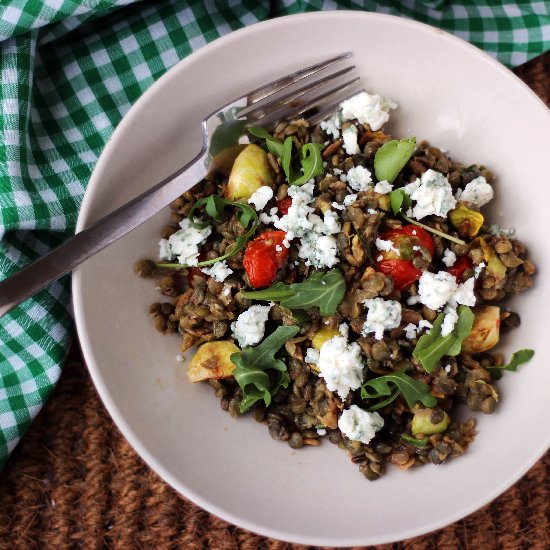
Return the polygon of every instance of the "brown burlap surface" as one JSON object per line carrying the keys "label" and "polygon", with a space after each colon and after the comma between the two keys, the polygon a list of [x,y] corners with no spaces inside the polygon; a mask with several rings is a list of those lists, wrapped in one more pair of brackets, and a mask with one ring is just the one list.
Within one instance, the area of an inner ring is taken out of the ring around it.
{"label": "brown burlap surface", "polygon": [[[58,549],[78,547],[94,549],[109,547],[124,549],[143,548],[166,549],[170,548],[232,550],[276,550],[306,548],[264,538],[229,524],[209,514],[181,497],[144,464],[114,426],[97,395],[75,343],[65,367],[59,386],[0,474],[0,550],[25,549]],[[466,518],[431,534],[380,548],[426,550],[440,548],[445,550],[466,549],[550,549],[550,451],[515,485],[490,504]],[[517,70],[518,74],[550,105],[550,52]],[[549,144],[541,144],[541,154],[548,154]],[[509,139],[517,139],[511,127]]]}

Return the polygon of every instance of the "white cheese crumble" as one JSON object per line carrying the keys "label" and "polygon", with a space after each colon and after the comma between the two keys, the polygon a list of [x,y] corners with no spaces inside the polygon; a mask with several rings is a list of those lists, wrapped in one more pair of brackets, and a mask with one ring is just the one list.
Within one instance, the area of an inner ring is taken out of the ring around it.
{"label": "white cheese crumble", "polygon": [[451,186],[444,175],[431,169],[429,169],[418,179],[404,187],[405,192],[410,195],[411,199],[416,202],[412,210],[412,217],[419,220],[429,215],[434,215],[444,217],[456,206],[456,200],[453,196]]}
{"label": "white cheese crumble", "polygon": [[189,219],[185,218],[180,223],[180,229],[169,237],[169,239],[161,239],[159,243],[161,260],[173,260],[176,256],[180,265],[196,265],[198,262],[198,258],[200,251],[200,246],[208,237],[212,231],[210,225],[203,229],[197,229],[192,226]]}
{"label": "white cheese crumble", "polygon": [[375,242],[376,248],[381,251],[388,251],[386,252],[392,251],[398,255],[399,256],[401,255],[400,251],[395,246],[393,242],[389,240],[384,240],[378,237]]}
{"label": "white cheese crumble", "polygon": [[387,194],[391,192],[394,186],[387,181],[386,180],[382,180],[375,185],[374,190],[376,193],[383,194]]}
{"label": "white cheese crumble", "polygon": [[[346,398],[350,390],[354,390],[360,387],[363,380],[363,374],[364,364],[361,355],[361,348],[356,342],[348,343],[347,338],[343,336],[335,336],[323,344],[319,352],[318,358],[316,362],[320,372],[320,376],[324,379],[327,387],[331,391],[336,391],[342,400]],[[309,359],[313,359],[314,355],[308,351]]]}
{"label": "white cheese crumble", "polygon": [[380,340],[383,338],[383,332],[398,327],[401,321],[401,305],[398,301],[392,300],[385,300],[381,298],[366,299],[362,302],[368,307],[367,317],[362,330],[363,337],[370,333],[374,333],[375,339]]}
{"label": "white cheese crumble", "polygon": [[432,328],[432,324],[429,321],[422,319],[417,326],[412,323],[410,323],[404,327],[406,337],[409,339],[415,338],[419,332],[423,329],[428,329]]}
{"label": "white cheese crumble", "polygon": [[515,232],[515,228],[503,228],[501,227],[497,224],[492,224],[489,228],[489,233],[495,236],[513,237],[511,236],[513,236]]}
{"label": "white cheese crumble", "polygon": [[455,308],[451,306],[447,306],[444,311],[445,315],[443,322],[441,326],[441,336],[445,336],[449,334],[453,331],[455,325],[458,320],[458,314]]}
{"label": "white cheese crumble", "polygon": [[471,277],[465,282],[460,284],[455,292],[452,297],[452,300],[460,304],[468,306],[474,306],[476,302],[476,298],[474,292],[474,288],[475,278]]}
{"label": "white cheese crumble", "polygon": [[346,195],[344,199],[344,206],[346,207],[350,206],[356,202],[357,198],[357,194],[348,194],[350,195]]}
{"label": "white cheese crumble", "polygon": [[339,210],[343,210],[345,209],[345,205],[337,203],[338,202],[332,202],[331,205],[334,209]]}
{"label": "white cheese crumble", "polygon": [[357,166],[349,169],[347,173],[347,182],[352,189],[357,192],[364,191],[368,190],[371,186],[372,181],[372,177],[371,172],[366,168],[361,166]]}
{"label": "white cheese crumble", "polygon": [[317,268],[331,267],[339,262],[336,239],[332,235],[340,231],[340,224],[337,214],[332,211],[327,211],[324,216],[324,220],[314,213],[315,209],[311,205],[314,200],[313,194],[314,180],[310,180],[309,182],[300,187],[291,185],[288,192],[293,200],[287,214],[273,222],[274,226],[286,232],[286,239],[282,242],[286,247],[290,246],[289,242],[296,238],[300,239],[298,251],[299,257],[305,260],[306,265],[311,265]]}
{"label": "white cheese crumble", "polygon": [[183,355],[179,354],[177,355],[176,356],[176,361],[182,363],[185,361],[185,357]]}
{"label": "white cheese crumble", "polygon": [[453,266],[457,259],[456,254],[449,249],[446,249],[444,253],[444,258],[443,256],[442,262],[448,267],[449,267]]}
{"label": "white cheese crumble", "polygon": [[328,119],[320,123],[321,129],[325,131],[327,134],[332,135],[334,139],[339,138],[340,134],[341,123],[342,121],[340,111],[338,111]]}
{"label": "white cheese crumble", "polygon": [[322,428],[317,428],[316,430],[318,435],[321,436],[325,436],[327,433],[326,429]]}
{"label": "white cheese crumble", "polygon": [[228,267],[225,260],[214,263],[210,268],[202,268],[202,272],[212,277],[219,282],[223,282],[229,275],[233,273],[233,270]]}
{"label": "white cheese crumble", "polygon": [[407,300],[407,304],[410,305],[414,305],[420,302],[420,296],[418,295],[411,295]]}
{"label": "white cheese crumble", "polygon": [[491,185],[487,183],[485,177],[479,176],[468,183],[462,192],[459,196],[460,200],[471,203],[479,207],[483,206],[492,200],[494,195]]}
{"label": "white cheese crumble", "polygon": [[264,209],[267,204],[273,197],[273,190],[268,186],[262,186],[253,193],[248,200],[248,203],[253,205],[256,211],[260,211]]}
{"label": "white cheese crumble", "polygon": [[358,136],[358,132],[356,126],[351,126],[342,131],[343,145],[347,155],[352,155],[360,153],[360,148],[357,141]]}
{"label": "white cheese crumble", "polygon": [[477,279],[481,274],[481,273],[486,266],[485,262],[481,262],[481,263],[477,265],[474,269],[474,278]]}
{"label": "white cheese crumble", "polygon": [[378,412],[372,412],[366,411],[356,405],[352,405],[342,412],[338,421],[338,426],[342,433],[349,439],[353,441],[359,441],[367,445],[375,436],[376,432],[380,430],[384,425],[384,420]]}
{"label": "white cheese crumble", "polygon": [[341,103],[341,110],[342,118],[346,120],[352,120],[356,119],[363,124],[368,124],[373,131],[380,129],[389,119],[389,110],[397,108],[397,104],[390,99],[384,98],[376,94],[371,95],[364,91]]}
{"label": "white cheese crumble", "polygon": [[444,367],[445,372],[450,373],[452,368],[450,364],[449,364]]}
{"label": "white cheese crumble", "polygon": [[233,336],[238,342],[241,348],[254,345],[260,342],[263,338],[265,330],[265,325],[268,319],[268,316],[272,306],[253,305],[247,310],[241,313],[236,320],[230,325],[233,332]]}
{"label": "white cheese crumble", "polygon": [[421,303],[434,311],[438,310],[444,306],[454,294],[458,287],[455,277],[451,274],[442,270],[436,274],[424,270],[419,280],[418,289],[418,293]]}
{"label": "white cheese crumble", "polygon": [[314,348],[308,348],[306,352],[306,357],[305,355],[304,361],[309,364],[316,364],[318,363],[320,354],[319,351]]}

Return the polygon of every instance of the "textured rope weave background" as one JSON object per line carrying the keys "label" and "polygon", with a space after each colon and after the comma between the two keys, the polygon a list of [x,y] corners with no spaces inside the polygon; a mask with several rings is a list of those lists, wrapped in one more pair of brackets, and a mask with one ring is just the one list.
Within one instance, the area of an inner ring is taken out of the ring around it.
{"label": "textured rope weave background", "polygon": [[[185,500],[156,476],[140,459],[114,426],[100,401],[83,364],[78,347],[74,345],[57,388],[0,474],[0,550],[84,548],[88,549],[117,548],[128,550],[136,548],[202,550],[304,550],[303,546],[286,544],[255,535],[224,522]],[[489,505],[465,519],[431,534],[391,545],[380,546],[377,550],[501,550],[542,550],[550,548],[550,451],[515,485]],[[515,70],[550,106],[550,52]]]}

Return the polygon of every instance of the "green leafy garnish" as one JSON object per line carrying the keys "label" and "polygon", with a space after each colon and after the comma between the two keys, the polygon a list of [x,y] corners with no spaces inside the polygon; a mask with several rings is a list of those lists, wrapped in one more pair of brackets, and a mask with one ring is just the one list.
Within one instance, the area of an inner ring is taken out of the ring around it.
{"label": "green leafy garnish", "polygon": [[502,371],[507,370],[512,372],[516,372],[518,367],[523,364],[529,361],[534,355],[534,350],[530,349],[522,349],[513,353],[511,358],[508,364],[501,366],[492,366],[487,369],[491,372],[493,378],[498,379],[502,376]]}
{"label": "green leafy garnish", "polygon": [[416,447],[422,448],[426,446],[428,443],[428,438],[420,438],[418,439],[413,436],[406,434],[401,434],[401,439],[407,443]]}
{"label": "green leafy garnish", "polygon": [[[218,195],[211,195],[197,201],[192,207],[189,212],[188,217],[192,226],[198,229],[204,229],[212,223],[211,220],[222,223],[226,207],[232,207],[236,208],[236,217],[243,228],[248,229],[243,235],[237,236],[234,243],[230,246],[230,250],[223,255],[209,260],[205,260],[197,263],[194,267],[200,267],[214,264],[215,263],[230,258],[243,248],[248,240],[254,233],[259,224],[258,216],[254,209],[248,205],[240,202],[228,200]],[[194,217],[194,212],[204,205],[205,212],[210,219],[203,222],[196,221]],[[177,263],[157,263],[156,267],[180,269],[188,266]]]}
{"label": "green leafy garnish", "polygon": [[283,157],[283,143],[279,140],[274,137],[261,127],[250,127],[248,130],[251,134],[255,136],[265,140],[267,148],[273,155],[280,159]]}
{"label": "green leafy garnish", "polygon": [[411,157],[416,147],[416,137],[405,139],[399,141],[395,140],[388,141],[375,153],[374,164],[376,178],[380,181],[387,180],[390,184],[394,181]]}
{"label": "green leafy garnish", "polygon": [[255,300],[280,302],[280,305],[289,309],[306,309],[318,305],[322,316],[334,315],[344,297],[346,290],[345,279],[339,270],[334,269],[326,273],[315,272],[304,282],[287,285],[283,283],[278,283],[264,290],[241,292],[243,298]]}
{"label": "green leafy garnish", "polygon": [[[301,331],[298,326],[279,326],[274,332],[255,347],[246,347],[241,351],[231,355],[230,359],[236,366],[233,374],[243,393],[243,398],[240,405],[241,412],[246,412],[258,401],[263,400],[266,406],[270,405],[272,396],[282,387],[287,387],[290,381],[287,368],[284,362],[276,358],[275,354],[283,347],[285,343]],[[266,370],[276,371],[275,376],[270,377]]]}
{"label": "green leafy garnish", "polygon": [[436,368],[439,361],[443,356],[455,356],[460,353],[463,340],[470,334],[474,318],[474,314],[468,306],[460,305],[457,311],[458,315],[458,319],[452,332],[445,336],[440,335],[445,313],[440,313],[434,322],[432,327],[428,333],[420,337],[416,346],[413,352],[413,356],[420,361],[426,372],[431,373]]}
{"label": "green leafy garnish", "polygon": [[370,407],[370,410],[376,410],[382,408],[393,401],[401,393],[410,408],[413,408],[418,401],[427,407],[434,407],[437,403],[436,397],[431,394],[430,389],[428,385],[413,378],[403,372],[398,372],[391,374],[378,377],[364,383],[361,387],[361,397],[365,399],[373,399],[388,396],[385,400]]}
{"label": "green leafy garnish", "polygon": [[397,189],[393,190],[389,193],[390,205],[394,214],[398,214],[398,213],[403,210],[405,211],[412,206],[412,201],[410,197],[402,187]]}
{"label": "green leafy garnish", "polygon": [[285,139],[284,143],[274,137],[261,127],[250,127],[249,132],[255,136],[265,140],[267,149],[280,160],[282,168],[289,183],[293,185],[302,185],[312,178],[323,174],[324,170],[321,152],[323,145],[319,143],[307,143],[302,146],[300,153],[300,158],[301,170],[299,171],[293,167],[293,153],[294,143],[291,135]]}

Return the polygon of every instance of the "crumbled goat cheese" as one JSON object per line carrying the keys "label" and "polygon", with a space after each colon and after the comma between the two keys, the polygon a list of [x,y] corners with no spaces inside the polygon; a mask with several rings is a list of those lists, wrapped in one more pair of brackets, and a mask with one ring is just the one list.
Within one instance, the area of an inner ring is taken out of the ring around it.
{"label": "crumbled goat cheese", "polygon": [[355,203],[357,199],[357,194],[349,194],[344,197],[344,206],[347,207],[348,207]]}
{"label": "crumbled goat cheese", "polygon": [[278,207],[271,207],[269,215],[263,212],[259,214],[259,220],[263,223],[267,225],[274,224],[279,221],[278,211]]}
{"label": "crumbled goat cheese", "polygon": [[375,242],[376,248],[381,251],[392,251],[398,255],[399,256],[401,255],[400,251],[395,246],[393,242],[389,240],[384,240],[378,237]]}
{"label": "crumbled goat cheese", "polygon": [[456,278],[451,274],[445,271],[441,271],[435,274],[428,271],[424,271],[419,279],[418,292],[422,304],[435,311],[443,307],[449,300],[457,289]]}
{"label": "crumbled goat cheese", "polygon": [[378,213],[377,210],[370,208],[369,209],[368,207],[367,212],[369,215],[373,215]]}
{"label": "crumbled goat cheese", "polygon": [[391,192],[394,186],[387,181],[385,180],[379,182],[375,185],[374,190],[376,193],[383,194],[387,194]]}
{"label": "crumbled goat cheese", "polygon": [[341,229],[341,225],[338,216],[335,212],[331,210],[327,210],[324,214],[323,219],[325,228],[325,232],[330,235],[334,234],[339,233]]}
{"label": "crumbled goat cheese", "polygon": [[341,323],[338,328],[340,333],[343,337],[348,338],[349,334],[349,325],[346,323]]}
{"label": "crumbled goat cheese", "polygon": [[276,252],[281,252],[283,251],[283,247],[279,246],[281,245],[276,245],[275,248]]}
{"label": "crumbled goat cheese", "polygon": [[202,268],[202,272],[213,277],[217,282],[222,282],[234,271],[228,267],[225,260],[214,263],[210,268]]}
{"label": "crumbled goat cheese", "polygon": [[474,269],[474,278],[477,279],[481,274],[481,273],[486,266],[485,262],[481,262],[481,263],[477,265]]}
{"label": "crumbled goat cheese", "polygon": [[256,211],[260,211],[264,209],[267,204],[273,197],[273,190],[268,186],[262,186],[254,192],[248,200],[248,203],[253,205]]}
{"label": "crumbled goat cheese", "polygon": [[298,251],[299,257],[306,260],[306,265],[311,265],[317,268],[331,267],[339,262],[336,239],[331,235],[340,231],[340,225],[337,214],[332,211],[326,212],[324,220],[314,213],[315,209],[311,205],[314,201],[313,193],[314,179],[300,187],[291,185],[288,192],[293,200],[287,214],[274,222],[275,227],[286,232],[286,238],[283,244],[288,247],[290,242],[296,238],[300,239]]}
{"label": "crumbled goat cheese", "polygon": [[318,363],[320,354],[319,351],[314,348],[308,348],[306,352],[306,357],[305,355],[304,361],[309,364],[316,364]]}
{"label": "crumbled goat cheese", "polygon": [[347,182],[353,190],[358,192],[367,190],[372,187],[372,176],[370,171],[367,168],[360,166],[350,168],[347,174]]}
{"label": "crumbled goat cheese", "polygon": [[341,123],[342,121],[340,112],[338,111],[328,119],[320,123],[321,129],[325,131],[327,134],[332,135],[334,139],[339,138],[340,134]]}
{"label": "crumbled goat cheese", "polygon": [[356,405],[352,405],[342,412],[338,421],[338,426],[342,433],[349,439],[353,441],[359,441],[367,445],[375,436],[376,432],[384,426],[384,420],[378,412],[372,412],[366,411]]}
{"label": "crumbled goat cheese", "polygon": [[352,155],[360,153],[360,148],[357,141],[358,136],[358,132],[356,126],[351,126],[342,131],[343,145],[347,155]]}
{"label": "crumbled goat cheese", "polygon": [[380,255],[375,259],[380,262],[381,261],[384,259],[383,255]]}
{"label": "crumbled goat cheese", "polygon": [[[456,304],[462,304],[467,306],[471,306],[475,305],[476,300],[474,292],[474,286],[475,278],[470,278],[465,282],[458,285],[454,276],[447,272],[441,271],[436,274],[426,271],[420,277],[418,288],[421,303],[427,307],[435,311],[440,309],[448,303],[451,307],[456,307]],[[449,319],[447,327],[452,323]]]}
{"label": "crumbled goat cheese", "polygon": [[414,296],[410,296],[407,300],[407,304],[410,305],[414,305],[420,302],[420,296],[418,295],[412,295]]}
{"label": "crumbled goat cheese", "polygon": [[441,326],[441,336],[446,336],[452,332],[458,320],[458,314],[456,308],[448,305],[446,306],[444,311],[445,315],[443,322]]}
{"label": "crumbled goat cheese", "polygon": [[482,176],[479,176],[468,183],[462,192],[459,196],[460,200],[463,201],[469,202],[479,207],[483,206],[492,200],[494,195],[491,185],[487,183],[486,179]]}
{"label": "crumbled goat cheese", "polygon": [[263,339],[265,329],[265,325],[268,319],[268,316],[272,306],[253,305],[238,316],[237,320],[230,325],[233,332],[233,336],[238,342],[241,348],[257,344]]}
{"label": "crumbled goat cheese", "polygon": [[444,258],[443,256],[442,262],[448,267],[449,267],[453,266],[457,259],[456,254],[449,249],[446,249],[444,253]]}
{"label": "crumbled goat cheese", "polygon": [[316,430],[318,435],[321,436],[325,436],[327,433],[326,429],[321,428],[317,428]]}
{"label": "crumbled goat cheese", "polygon": [[453,196],[451,186],[444,175],[431,169],[429,169],[418,179],[404,187],[405,192],[410,195],[411,199],[416,202],[412,210],[412,217],[419,220],[429,215],[434,215],[444,217],[456,206],[456,200]]}
{"label": "crumbled goat cheese", "polygon": [[350,390],[354,390],[362,386],[364,365],[361,355],[361,348],[356,342],[348,343],[347,338],[343,336],[335,336],[323,344],[319,352],[319,356],[316,362],[320,372],[319,375],[325,380],[326,386],[330,391],[336,391],[341,399],[345,399]]}
{"label": "crumbled goat cheese", "polygon": [[334,209],[339,210],[343,210],[345,209],[345,205],[342,205],[336,202],[332,202],[331,205]]}
{"label": "crumbled goat cheese", "polygon": [[476,302],[476,298],[474,292],[474,288],[475,278],[471,277],[465,282],[460,284],[455,292],[452,297],[453,301],[463,305],[470,306],[474,306]]}
{"label": "crumbled goat cheese", "polygon": [[515,228],[503,228],[501,227],[497,224],[493,224],[489,226],[489,233],[495,236],[513,237],[511,236],[513,236],[515,232]]}
{"label": "crumbled goat cheese", "polygon": [[452,368],[450,364],[449,364],[444,367],[445,372],[450,373]]}
{"label": "crumbled goat cheese", "polygon": [[210,235],[212,230],[210,225],[203,229],[195,229],[188,218],[184,218],[180,223],[180,229],[169,237],[169,239],[161,239],[159,243],[161,260],[172,260],[176,257],[181,265],[196,265],[198,262],[199,251],[200,246]]}
{"label": "crumbled goat cheese", "polygon": [[426,320],[421,320],[417,326],[411,323],[410,323],[404,327],[406,337],[409,339],[412,339],[416,337],[417,333],[424,329],[428,329],[432,328],[432,324]]}
{"label": "crumbled goat cheese", "polygon": [[363,336],[373,332],[376,340],[382,340],[384,330],[389,330],[398,327],[401,321],[401,305],[398,301],[392,300],[385,300],[382,298],[365,299],[363,302],[368,308],[366,321],[363,326],[362,332]]}
{"label": "crumbled goat cheese", "polygon": [[397,108],[397,104],[391,100],[377,95],[371,95],[363,91],[340,104],[341,112],[343,120],[352,120],[356,119],[362,124],[368,124],[373,131],[380,129],[389,119],[389,110]]}

